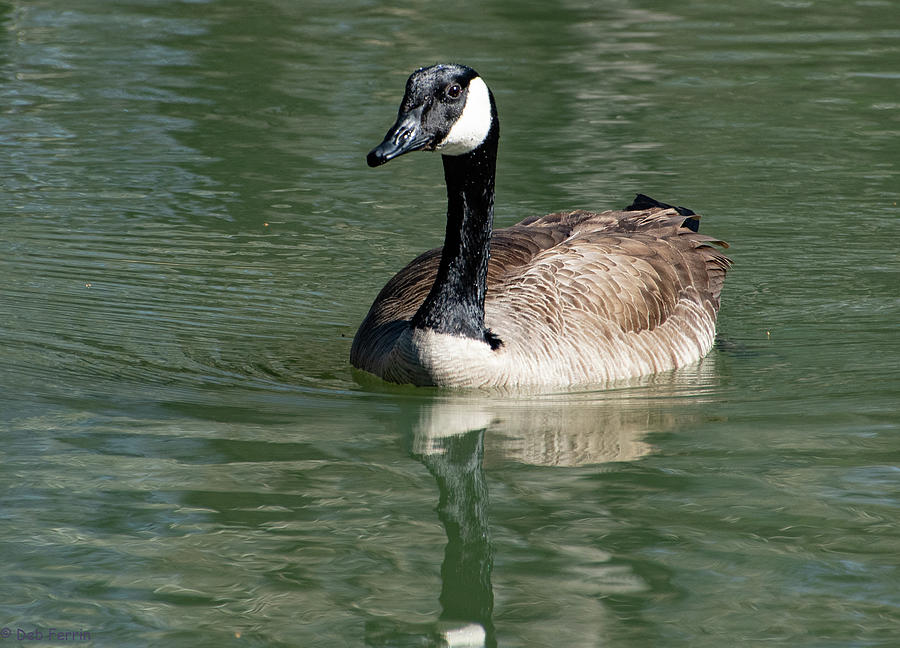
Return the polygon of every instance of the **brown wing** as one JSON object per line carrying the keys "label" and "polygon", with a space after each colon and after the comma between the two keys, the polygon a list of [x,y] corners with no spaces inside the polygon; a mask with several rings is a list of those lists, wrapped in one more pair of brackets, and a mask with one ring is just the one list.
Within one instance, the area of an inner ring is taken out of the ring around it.
{"label": "brown wing", "polygon": [[529,237],[530,231],[537,228],[567,231],[568,236],[557,245],[546,246],[525,263],[515,267],[507,265],[493,289],[497,300],[521,284],[539,286],[553,293],[562,318],[569,309],[593,314],[617,323],[623,331],[653,330],[667,320],[686,291],[694,293],[701,302],[708,302],[717,311],[725,273],[731,262],[708,243],[724,243],[682,227],[684,217],[673,210],[655,210],[637,212],[606,212],[599,214],[580,212],[550,215],[506,230],[513,238]]}

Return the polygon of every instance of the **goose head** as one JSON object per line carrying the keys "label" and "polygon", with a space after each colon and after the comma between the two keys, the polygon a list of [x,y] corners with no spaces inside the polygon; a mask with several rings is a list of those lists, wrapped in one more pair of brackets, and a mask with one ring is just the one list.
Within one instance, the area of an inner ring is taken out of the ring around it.
{"label": "goose head", "polygon": [[368,166],[375,167],[406,153],[419,150],[438,151],[444,155],[457,156],[472,152],[484,144],[492,130],[498,129],[496,108],[491,92],[476,71],[466,66],[455,64],[440,64],[416,70],[408,79],[396,122],[388,131],[383,141],[367,155]]}

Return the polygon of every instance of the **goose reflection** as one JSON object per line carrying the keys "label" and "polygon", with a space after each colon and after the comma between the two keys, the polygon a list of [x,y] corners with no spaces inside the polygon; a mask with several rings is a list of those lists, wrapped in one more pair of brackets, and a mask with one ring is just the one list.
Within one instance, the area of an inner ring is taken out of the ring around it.
{"label": "goose reflection", "polygon": [[478,429],[466,433],[443,438],[440,450],[420,457],[435,479],[439,490],[437,513],[448,539],[441,568],[442,588],[439,599],[442,609],[437,631],[448,646],[496,646],[492,617],[493,607],[493,594],[491,583],[493,556],[487,515],[488,493],[483,466],[485,429]]}
{"label": "goose reflection", "polygon": [[[457,433],[434,436],[433,419],[424,412],[422,423],[413,433],[414,456],[423,462],[435,479],[439,492],[437,513],[447,535],[441,572],[442,587],[439,599],[442,610],[437,623],[421,625],[371,621],[366,624],[366,646],[410,646],[483,647],[490,648],[497,645],[492,619],[493,607],[493,592],[491,584],[493,553],[487,516],[488,492],[483,465],[486,425]],[[452,408],[469,425],[476,425],[482,417],[468,418],[462,409]]]}
{"label": "goose reflection", "polygon": [[[664,431],[686,423],[684,409],[668,406],[681,395],[695,402],[707,368],[699,367],[669,375],[668,382],[618,391],[575,395],[537,395],[491,400],[482,395],[439,396],[423,405],[410,436],[411,455],[423,463],[433,476],[439,491],[437,514],[448,538],[441,568],[440,616],[436,624],[404,625],[369,622],[366,629],[367,646],[409,646],[492,647],[497,645],[493,616],[494,598],[491,580],[494,554],[488,519],[489,495],[484,469],[510,462],[560,468],[634,461],[652,452],[652,446],[644,439],[648,432]],[[648,403],[648,398],[654,403],[668,403],[663,408]]]}

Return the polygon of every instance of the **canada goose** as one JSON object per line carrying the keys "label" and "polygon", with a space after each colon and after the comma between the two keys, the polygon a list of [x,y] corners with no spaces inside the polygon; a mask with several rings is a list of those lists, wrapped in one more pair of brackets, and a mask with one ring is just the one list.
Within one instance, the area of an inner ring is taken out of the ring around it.
{"label": "canada goose", "polygon": [[495,170],[500,126],[494,98],[482,78],[471,68],[451,63],[418,69],[408,79],[396,122],[366,158],[372,168],[417,149],[441,152],[448,197],[445,245],[420,255],[399,272],[381,290],[355,336],[351,351],[351,365],[391,382],[450,387],[531,386],[563,386],[597,384],[673,369],[696,361],[712,348],[721,287],[731,261],[707,243],[724,243],[697,233],[698,216],[685,208],[673,208],[640,194],[626,210],[597,213],[578,210],[528,218],[513,226],[492,232]]}

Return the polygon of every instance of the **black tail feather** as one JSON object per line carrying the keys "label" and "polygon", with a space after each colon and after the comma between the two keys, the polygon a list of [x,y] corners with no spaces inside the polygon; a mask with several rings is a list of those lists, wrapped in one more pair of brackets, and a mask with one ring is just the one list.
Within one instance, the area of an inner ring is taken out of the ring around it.
{"label": "black tail feather", "polygon": [[693,211],[687,208],[679,206],[674,206],[660,202],[644,194],[638,193],[632,203],[626,209],[626,211],[639,211],[653,208],[674,209],[680,215],[686,217],[682,225],[683,226],[695,232],[699,232],[699,216]]}

